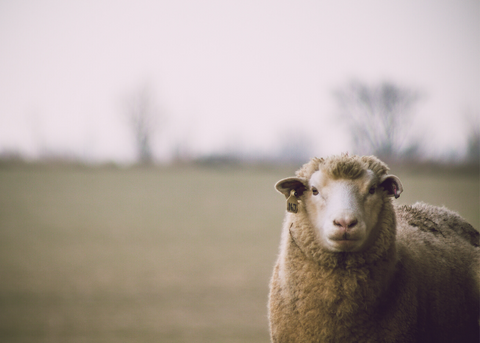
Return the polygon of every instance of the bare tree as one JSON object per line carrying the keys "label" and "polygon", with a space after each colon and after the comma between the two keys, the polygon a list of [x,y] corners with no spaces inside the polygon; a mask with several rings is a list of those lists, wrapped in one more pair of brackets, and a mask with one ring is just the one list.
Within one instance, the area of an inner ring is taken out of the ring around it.
{"label": "bare tree", "polygon": [[466,122],[468,126],[467,141],[466,162],[471,164],[480,165],[480,116],[478,111],[469,111],[466,115]]}
{"label": "bare tree", "polygon": [[129,126],[133,134],[136,152],[138,161],[143,164],[149,164],[153,162],[152,141],[154,136],[158,130],[158,121],[160,116],[160,112],[155,106],[149,86],[143,86],[136,92],[127,97],[125,104],[125,110]]}
{"label": "bare tree", "polygon": [[387,159],[397,158],[401,155],[402,151],[408,154],[415,150],[414,147],[405,147],[405,141],[411,120],[411,112],[414,106],[420,98],[420,94],[416,91],[398,86],[389,82],[384,82],[377,85],[370,86],[358,81],[352,81],[344,87],[334,92],[340,111],[341,118],[345,120],[351,132],[356,152],[364,154],[372,153]]}

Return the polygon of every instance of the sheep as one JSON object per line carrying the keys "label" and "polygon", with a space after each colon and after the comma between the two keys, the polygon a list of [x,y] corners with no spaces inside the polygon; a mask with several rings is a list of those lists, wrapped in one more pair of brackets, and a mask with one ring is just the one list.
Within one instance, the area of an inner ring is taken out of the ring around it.
{"label": "sheep", "polygon": [[280,180],[274,187],[287,198],[287,212],[284,220],[279,254],[270,283],[268,311],[271,342],[479,342],[480,260],[479,233],[455,212],[423,203],[399,206],[393,204],[392,197],[398,198],[403,191],[403,185],[398,177],[390,174],[387,165],[374,156],[353,156],[345,154],[326,158],[314,158],[296,172],[296,176]]}

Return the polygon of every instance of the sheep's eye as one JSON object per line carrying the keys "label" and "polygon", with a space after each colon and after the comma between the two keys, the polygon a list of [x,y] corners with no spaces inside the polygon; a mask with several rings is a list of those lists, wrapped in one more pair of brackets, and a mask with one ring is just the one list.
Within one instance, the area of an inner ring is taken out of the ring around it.
{"label": "sheep's eye", "polygon": [[374,186],[370,188],[369,191],[370,194],[374,194],[376,190],[376,187]]}
{"label": "sheep's eye", "polygon": [[318,195],[319,192],[318,191],[315,187],[312,187],[312,194],[314,195]]}

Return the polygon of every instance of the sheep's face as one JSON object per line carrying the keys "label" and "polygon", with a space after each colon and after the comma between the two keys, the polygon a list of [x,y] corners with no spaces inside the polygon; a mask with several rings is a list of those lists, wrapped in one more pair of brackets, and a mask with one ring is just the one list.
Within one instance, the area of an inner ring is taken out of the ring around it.
{"label": "sheep's face", "polygon": [[353,180],[349,179],[334,179],[320,171],[315,172],[309,180],[308,190],[304,196],[305,206],[310,220],[323,247],[330,251],[361,251],[368,247],[375,238],[375,228],[378,221],[379,214],[383,206],[384,193],[379,188],[379,181],[372,171],[368,170],[360,177]]}
{"label": "sheep's face", "polygon": [[298,178],[291,178],[282,180],[277,183],[277,190],[288,196],[292,189],[296,190],[297,198],[303,202],[306,212],[321,246],[325,249],[332,252],[357,252],[366,250],[377,239],[379,218],[384,202],[388,196],[398,197],[403,189],[399,179],[393,175],[384,175],[379,177],[370,170],[364,170],[359,177],[353,179],[345,178],[335,178],[321,170],[312,174],[309,180]]}

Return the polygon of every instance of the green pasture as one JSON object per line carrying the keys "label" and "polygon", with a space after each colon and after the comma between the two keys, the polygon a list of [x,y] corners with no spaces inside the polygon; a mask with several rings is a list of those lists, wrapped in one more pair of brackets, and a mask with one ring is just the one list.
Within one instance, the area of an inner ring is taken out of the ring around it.
{"label": "green pasture", "polygon": [[[0,168],[0,342],[210,342],[269,342],[266,305],[269,279],[276,256],[285,204],[285,198],[274,191],[273,185],[279,179],[291,175],[294,170],[266,168],[234,168],[212,169],[196,167],[174,168],[92,168],[5,166]],[[392,171],[403,180],[405,191],[399,200],[403,203],[423,201],[446,206],[458,211],[478,229],[480,225],[479,206],[479,177],[477,173],[448,171]]]}

